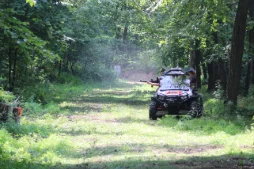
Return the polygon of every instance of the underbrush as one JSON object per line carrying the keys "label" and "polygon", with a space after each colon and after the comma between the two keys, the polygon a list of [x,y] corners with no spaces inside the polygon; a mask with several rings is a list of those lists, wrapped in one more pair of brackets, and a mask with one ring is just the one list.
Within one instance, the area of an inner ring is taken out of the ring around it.
{"label": "underbrush", "polygon": [[254,86],[250,88],[247,96],[245,97],[239,97],[238,100],[238,113],[244,116],[250,117],[254,117],[254,103],[253,105],[254,101]]}
{"label": "underbrush", "polygon": [[16,97],[10,92],[6,91],[5,92],[1,86],[0,88],[0,102],[4,103],[8,102],[6,103],[13,101],[13,99]]}
{"label": "underbrush", "polygon": [[56,165],[56,161],[60,160],[62,154],[69,154],[73,152],[69,149],[73,150],[73,146],[71,142],[67,140],[64,140],[56,135],[52,134],[49,137],[45,138],[39,135],[32,133],[26,136],[21,137],[17,139],[11,135],[13,134],[2,128],[0,131],[0,164],[1,168],[10,168],[14,169],[23,168],[29,169],[38,168],[48,168]]}

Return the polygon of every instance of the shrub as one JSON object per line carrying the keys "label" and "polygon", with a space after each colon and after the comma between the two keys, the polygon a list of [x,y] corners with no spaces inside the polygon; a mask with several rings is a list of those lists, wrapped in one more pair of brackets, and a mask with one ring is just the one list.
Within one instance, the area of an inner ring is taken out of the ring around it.
{"label": "shrub", "polygon": [[59,78],[58,76],[57,82],[59,82],[63,84],[77,85],[81,85],[82,84],[82,80],[76,76],[72,75],[73,74],[65,73],[63,72],[60,76]]}
{"label": "shrub", "polygon": [[209,116],[216,117],[224,114],[224,105],[223,101],[213,98],[208,100],[204,103],[205,113],[205,114]]}
{"label": "shrub", "polygon": [[50,114],[53,115],[58,115],[60,112],[61,111],[59,105],[55,103],[51,103],[46,105],[45,106],[44,112],[45,110],[45,112]]}
{"label": "shrub", "polygon": [[0,102],[8,103],[9,102],[14,101],[12,100],[16,97],[10,92],[6,91],[2,90],[4,89],[0,87]]}
{"label": "shrub", "polygon": [[43,106],[39,103],[33,102],[35,101],[30,100],[29,102],[25,102],[24,105],[24,112],[25,112],[30,115],[37,115],[43,112]]}

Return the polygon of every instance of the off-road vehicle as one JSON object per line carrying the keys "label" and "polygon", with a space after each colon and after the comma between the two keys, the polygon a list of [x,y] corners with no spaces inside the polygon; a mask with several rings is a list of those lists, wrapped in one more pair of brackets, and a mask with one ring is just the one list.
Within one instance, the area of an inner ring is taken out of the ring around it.
{"label": "off-road vehicle", "polygon": [[163,75],[159,79],[160,86],[156,92],[151,98],[151,102],[149,106],[149,119],[153,120],[157,120],[157,118],[160,118],[166,115],[187,115],[191,117],[201,117],[203,113],[203,103],[201,94],[199,94],[198,90],[195,85],[192,84],[191,79],[187,76],[185,71],[181,68],[177,67],[178,68],[172,68],[165,71]]}

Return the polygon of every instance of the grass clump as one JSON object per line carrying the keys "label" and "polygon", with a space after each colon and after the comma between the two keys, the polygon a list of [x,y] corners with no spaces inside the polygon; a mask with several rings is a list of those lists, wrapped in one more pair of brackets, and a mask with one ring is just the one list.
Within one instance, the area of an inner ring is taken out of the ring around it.
{"label": "grass clump", "polygon": [[224,110],[224,105],[223,101],[213,98],[211,98],[207,100],[204,103],[204,109],[205,107],[204,111],[205,115],[216,118],[217,117],[221,116],[222,115],[223,115],[225,108]]}
{"label": "grass clump", "polygon": [[52,135],[45,139],[37,135],[32,135],[24,136],[18,139],[13,138],[11,134],[5,129],[0,129],[0,164],[1,168],[5,169],[10,168],[24,168],[28,169],[39,168],[49,168],[57,164],[57,161],[61,160],[61,155],[65,154],[67,155],[72,153],[71,148],[73,151],[73,146],[68,140],[64,140],[56,135]]}
{"label": "grass clump", "polygon": [[188,119],[182,118],[184,119],[178,119],[173,117],[170,117],[163,119],[158,123],[161,125],[173,128],[174,130],[183,131],[188,131],[196,133],[205,134],[212,134],[220,132],[224,132],[228,134],[233,135],[239,134],[245,132],[245,127],[244,125],[240,125],[236,123],[229,121],[223,120],[225,119],[214,120],[210,118],[204,117],[206,118],[194,119]]}

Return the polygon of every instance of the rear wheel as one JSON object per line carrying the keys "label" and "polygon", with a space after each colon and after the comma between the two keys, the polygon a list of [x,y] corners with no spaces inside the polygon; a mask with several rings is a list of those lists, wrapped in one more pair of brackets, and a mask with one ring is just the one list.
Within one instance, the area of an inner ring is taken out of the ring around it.
{"label": "rear wheel", "polygon": [[157,118],[156,111],[156,102],[151,102],[149,106],[149,119],[152,120],[157,120],[158,116]]}

